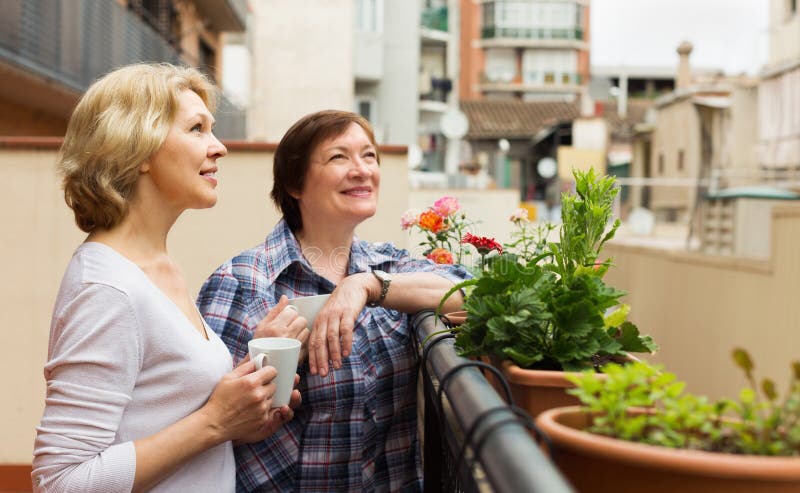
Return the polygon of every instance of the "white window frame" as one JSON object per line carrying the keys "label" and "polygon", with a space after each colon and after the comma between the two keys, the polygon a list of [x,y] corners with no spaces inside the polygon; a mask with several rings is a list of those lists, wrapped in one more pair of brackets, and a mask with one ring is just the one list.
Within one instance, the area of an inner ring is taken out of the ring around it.
{"label": "white window frame", "polygon": [[[356,0],[355,5],[355,24],[357,32],[366,33],[374,33],[379,34],[383,32],[383,0]],[[374,26],[369,25],[371,20],[374,24]]]}
{"label": "white window frame", "polygon": [[[377,100],[375,97],[366,95],[356,95],[354,98],[354,112],[365,117],[370,123],[374,127],[376,127],[378,122],[378,110]],[[370,108],[369,114],[370,113],[369,117],[363,115],[360,111],[360,107],[362,103],[367,103]]]}

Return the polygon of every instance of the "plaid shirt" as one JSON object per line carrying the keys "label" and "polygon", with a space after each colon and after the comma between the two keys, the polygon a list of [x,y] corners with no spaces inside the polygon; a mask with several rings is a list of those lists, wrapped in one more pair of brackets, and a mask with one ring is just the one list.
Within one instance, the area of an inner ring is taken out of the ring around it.
{"label": "plaid shirt", "polygon": [[[307,362],[298,369],[303,400],[293,419],[264,442],[236,447],[237,473],[237,491],[305,491],[309,492],[342,491],[421,491],[422,486],[416,415],[417,354],[411,340],[409,315],[381,307],[363,309],[357,318],[351,355],[343,360],[339,371],[331,368],[327,378],[309,374]],[[226,344],[237,362],[246,356],[248,343],[257,324],[282,295],[293,297],[330,293],[337,286],[314,272],[303,256],[297,241],[284,221],[280,221],[263,244],[242,253],[220,267],[202,286],[197,303],[207,322]],[[354,239],[351,248],[348,275],[379,269],[389,272],[435,272],[454,282],[464,280],[468,275],[461,266],[437,265],[428,260],[415,260],[405,251],[384,243],[372,244]]]}

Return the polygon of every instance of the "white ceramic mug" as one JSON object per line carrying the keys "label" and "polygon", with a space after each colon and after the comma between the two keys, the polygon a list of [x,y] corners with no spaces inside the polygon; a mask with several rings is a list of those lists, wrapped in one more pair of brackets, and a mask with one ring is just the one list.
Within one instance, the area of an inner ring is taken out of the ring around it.
{"label": "white ceramic mug", "polygon": [[318,295],[294,298],[289,300],[289,305],[295,307],[300,315],[306,319],[309,331],[313,330],[314,322],[318,314],[329,298],[331,294],[321,294],[323,295]]}
{"label": "white ceramic mug", "polygon": [[279,337],[252,338],[248,344],[249,356],[259,370],[264,366],[272,366],[276,369],[278,374],[274,381],[276,385],[276,391],[273,397],[272,407],[280,407],[289,403],[294,383],[301,343],[296,339]]}

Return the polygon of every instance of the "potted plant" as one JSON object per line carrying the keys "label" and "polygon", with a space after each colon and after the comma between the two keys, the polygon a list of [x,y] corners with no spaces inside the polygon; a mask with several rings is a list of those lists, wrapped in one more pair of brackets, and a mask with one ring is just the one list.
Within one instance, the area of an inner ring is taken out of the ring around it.
{"label": "potted plant", "polygon": [[631,492],[749,492],[800,492],[800,363],[794,363],[788,393],[780,400],[773,381],[765,379],[758,388],[754,378],[752,361],[744,350],[736,349],[733,358],[744,371],[750,386],[741,392],[738,401],[724,399],[715,402],[684,392],[684,385],[672,374],[639,362],[624,366],[609,366],[605,381],[590,372],[570,378],[577,386],[569,391],[581,399],[583,406],[551,409],[537,417],[537,425],[550,440],[552,456],[556,464],[579,491],[626,493]]}
{"label": "potted plant", "polygon": [[641,335],[637,327],[626,319],[630,308],[619,301],[626,293],[605,284],[602,279],[611,264],[611,260],[599,261],[602,245],[614,236],[620,221],[611,222],[613,204],[617,191],[613,177],[598,177],[591,168],[588,172],[574,172],[576,193],[564,195],[562,202],[562,223],[558,242],[547,242],[525,230],[513,245],[505,250],[478,237],[468,236],[462,240],[475,246],[481,255],[477,277],[458,284],[443,298],[442,303],[456,290],[468,289],[464,305],[467,316],[456,332],[456,345],[461,355],[472,357],[488,356],[500,366],[509,382],[516,402],[534,417],[544,409],[578,402],[564,390],[572,386],[564,373],[599,367],[609,361],[623,362],[633,352],[652,352],[657,348],[650,337]]}

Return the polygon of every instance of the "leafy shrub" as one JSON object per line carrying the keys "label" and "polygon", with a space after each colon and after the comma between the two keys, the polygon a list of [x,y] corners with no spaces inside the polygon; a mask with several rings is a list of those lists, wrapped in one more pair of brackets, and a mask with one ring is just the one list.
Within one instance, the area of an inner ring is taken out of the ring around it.
{"label": "leafy shrub", "polygon": [[[738,401],[723,399],[713,402],[705,397],[685,392],[685,383],[678,380],[673,373],[664,372],[661,368],[638,362],[623,366],[609,365],[603,369],[608,378],[601,381],[594,372],[585,372],[578,376],[567,376],[578,387],[567,391],[581,399],[584,411],[590,413],[593,422],[587,431],[620,439],[661,446],[717,452],[775,456],[800,456],[800,362],[792,365],[792,378],[786,396],[780,401],[773,382],[768,379],[763,380],[759,389],[753,376],[753,363],[747,352],[737,348],[733,353],[736,364],[744,371],[750,386],[740,392]],[[635,408],[645,408],[643,412],[630,412]]]}

